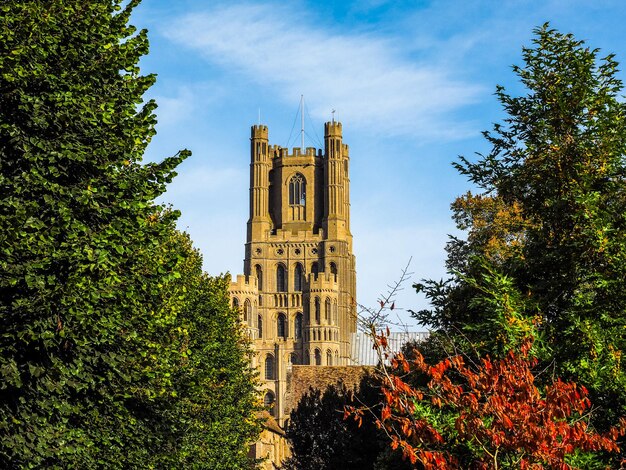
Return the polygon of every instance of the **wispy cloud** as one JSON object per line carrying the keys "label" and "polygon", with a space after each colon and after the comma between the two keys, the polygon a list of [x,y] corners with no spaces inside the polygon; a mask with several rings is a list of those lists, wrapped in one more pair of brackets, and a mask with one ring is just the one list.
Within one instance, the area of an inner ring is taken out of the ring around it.
{"label": "wispy cloud", "polygon": [[300,93],[315,97],[315,102],[325,104],[309,109],[315,118],[328,119],[332,107],[337,109],[341,119],[361,128],[390,135],[410,134],[422,139],[463,137],[470,131],[468,124],[451,120],[451,114],[463,106],[475,102],[483,90],[477,85],[453,78],[453,72],[433,61],[421,63],[400,54],[403,38],[376,35],[372,33],[336,33],[315,22],[302,13],[278,4],[253,5],[239,4],[183,16],[172,22],[165,33],[173,41],[200,51],[207,60],[235,70],[257,83],[268,84],[284,102],[297,103]]}

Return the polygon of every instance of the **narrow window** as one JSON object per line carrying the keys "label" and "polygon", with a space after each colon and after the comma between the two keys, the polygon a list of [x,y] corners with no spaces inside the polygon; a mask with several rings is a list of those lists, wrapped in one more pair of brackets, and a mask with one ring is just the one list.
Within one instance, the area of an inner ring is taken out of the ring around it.
{"label": "narrow window", "polygon": [[301,264],[297,263],[295,268],[294,277],[294,289],[297,293],[302,291],[303,279],[303,269]]}
{"label": "narrow window", "polygon": [[243,316],[245,322],[248,322],[251,317],[251,304],[249,299],[246,299],[244,303]]}
{"label": "narrow window", "polygon": [[265,360],[265,379],[268,380],[273,380],[275,379],[274,366],[274,360],[273,356],[268,354]]}
{"label": "narrow window", "polygon": [[255,268],[255,272],[257,279],[258,285],[258,289],[260,292],[263,288],[263,280],[262,269],[260,265],[256,265]]}
{"label": "narrow window", "polygon": [[280,263],[277,267],[277,292],[285,292],[287,291],[286,286],[287,288],[286,281],[286,276],[285,267],[281,264]]}
{"label": "narrow window", "polygon": [[335,281],[337,281],[337,276],[338,272],[336,264],[333,262],[331,262],[330,265],[331,274],[333,275]]}
{"label": "narrow window", "polygon": [[325,303],[324,317],[326,322],[329,322],[331,313],[330,311],[331,309],[331,302],[329,298],[326,298]]}
{"label": "narrow window", "polygon": [[332,352],[329,350],[327,350],[326,357],[327,365],[331,366],[333,365],[332,356]]}
{"label": "narrow window", "polygon": [[319,349],[315,349],[315,354],[314,352],[315,358],[315,365],[321,365],[321,361],[322,361],[321,357],[321,353]]}
{"label": "narrow window", "polygon": [[234,297],[232,300],[232,303],[233,309],[238,310],[239,308],[239,302],[238,298]]}
{"label": "narrow window", "polygon": [[320,322],[320,301],[319,297],[316,297],[315,300],[315,320],[318,325]]}
{"label": "narrow window", "polygon": [[268,412],[272,415],[276,414],[275,413],[274,404],[275,403],[274,394],[269,391],[265,394],[264,399],[264,405],[268,410]]}
{"label": "narrow window", "polygon": [[319,271],[319,267],[317,262],[315,262],[312,264],[311,271],[315,280],[317,280]]}
{"label": "narrow window", "polygon": [[301,339],[302,335],[302,313],[297,313],[295,320],[294,327],[295,338],[296,340]]}
{"label": "narrow window", "polygon": [[258,315],[258,332],[259,338],[263,338],[263,327],[262,316],[260,315]]}
{"label": "narrow window", "polygon": [[286,338],[287,334],[286,333],[286,319],[284,314],[280,313],[278,316],[277,323],[277,329],[278,337],[281,338]]}

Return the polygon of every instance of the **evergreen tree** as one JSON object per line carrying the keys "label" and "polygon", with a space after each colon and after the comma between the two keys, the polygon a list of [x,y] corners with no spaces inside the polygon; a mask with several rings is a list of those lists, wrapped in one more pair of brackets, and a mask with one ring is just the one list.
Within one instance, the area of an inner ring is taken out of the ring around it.
{"label": "evergreen tree", "polygon": [[[244,466],[240,457],[253,428],[244,424],[242,434],[215,436],[216,432],[233,432],[251,398],[250,373],[241,371],[246,352],[235,326],[235,315],[225,302],[225,281],[205,278],[197,270],[184,271],[190,261],[189,247],[176,240],[174,223],[178,213],[155,205],[154,199],[165,191],[177,165],[189,154],[184,151],[157,164],[141,164],[142,155],[154,132],[156,103],[142,99],[155,77],[141,75],[137,62],[148,50],[147,34],[127,24],[137,1],[112,0],[36,2],[13,0],[0,4],[0,232],[0,467],[5,468],[143,468],[156,465],[164,448],[175,462],[182,455],[212,454],[204,468],[210,468],[218,452],[224,452],[222,468]],[[186,400],[209,415],[201,425],[194,408],[184,409]],[[231,403],[221,411],[212,397],[228,397]],[[208,385],[205,393],[193,398],[184,392]],[[195,289],[191,299],[178,289],[181,283]],[[205,362],[201,369],[192,353]]]}
{"label": "evergreen tree", "polygon": [[[553,364],[558,374],[587,386],[593,402],[602,409],[594,411],[594,422],[603,430],[616,423],[619,416],[626,414],[626,373],[621,360],[626,347],[626,160],[626,106],[620,98],[622,83],[617,77],[617,63],[611,55],[600,60],[598,50],[590,49],[571,35],[558,33],[546,25],[536,30],[534,47],[523,49],[524,67],[513,67],[528,92],[525,96],[514,97],[498,86],[496,94],[508,116],[485,135],[493,149],[473,163],[464,157],[456,167],[483,191],[478,195],[469,193],[452,204],[458,227],[469,232],[466,240],[453,239],[448,247],[448,266],[455,276],[451,281],[418,284],[434,302],[434,310],[416,313],[417,318],[449,333],[467,339],[482,352],[497,352],[494,342],[507,343],[513,329],[518,328],[518,338],[524,336],[524,328],[533,328],[542,349],[541,358],[548,364]],[[498,285],[516,307],[505,311],[485,302],[485,285]]]}

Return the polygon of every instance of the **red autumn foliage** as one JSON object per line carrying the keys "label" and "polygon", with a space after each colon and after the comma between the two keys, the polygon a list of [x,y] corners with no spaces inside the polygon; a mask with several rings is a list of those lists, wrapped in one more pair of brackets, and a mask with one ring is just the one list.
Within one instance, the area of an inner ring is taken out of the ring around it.
{"label": "red autumn foliage", "polygon": [[[511,352],[503,360],[482,359],[479,365],[469,366],[461,356],[450,357],[430,367],[419,352],[414,350],[414,358],[408,359],[401,353],[393,358],[390,369],[384,371],[382,389],[383,403],[376,425],[385,429],[391,438],[391,448],[400,450],[414,464],[419,462],[427,469],[455,469],[461,466],[458,456],[451,452],[443,435],[450,436],[476,450],[469,463],[472,469],[497,469],[504,463],[523,469],[551,468],[570,469],[565,457],[577,451],[595,452],[599,451],[618,452],[617,439],[626,432],[626,420],[622,419],[620,427],[601,434],[589,428],[585,415],[591,408],[587,390],[577,384],[556,379],[542,392],[537,388],[532,370],[537,361],[528,357],[532,340],[526,340],[522,345],[519,353]],[[455,415],[454,429],[446,432],[416,413],[416,404],[427,398],[432,407]],[[414,371],[427,376],[427,385],[421,391],[409,384],[400,376]],[[355,414],[360,420],[364,411],[351,408],[345,414]],[[382,337],[378,338],[380,344],[387,344]]]}

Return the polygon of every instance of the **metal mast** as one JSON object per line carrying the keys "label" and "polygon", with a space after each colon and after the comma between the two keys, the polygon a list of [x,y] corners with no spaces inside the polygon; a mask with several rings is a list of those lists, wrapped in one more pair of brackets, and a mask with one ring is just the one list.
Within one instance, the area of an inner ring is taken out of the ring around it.
{"label": "metal mast", "polygon": [[302,94],[301,97],[300,109],[301,117],[301,149],[302,153],[305,153],[304,140],[305,132],[304,128],[305,124],[304,113],[304,99]]}

